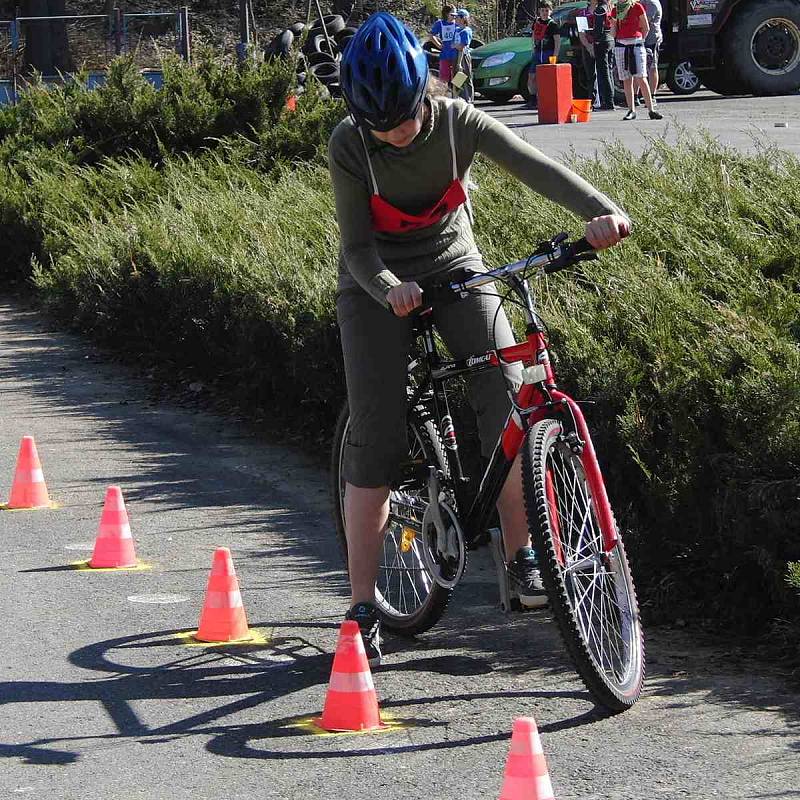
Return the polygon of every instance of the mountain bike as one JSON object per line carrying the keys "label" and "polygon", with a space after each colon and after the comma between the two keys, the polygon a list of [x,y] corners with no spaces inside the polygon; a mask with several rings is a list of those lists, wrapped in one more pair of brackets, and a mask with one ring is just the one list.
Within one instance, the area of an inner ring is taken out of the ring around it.
{"label": "mountain bike", "polygon": [[[492,525],[497,499],[517,455],[521,452],[523,491],[528,525],[552,611],[574,666],[596,701],[616,713],[634,705],[642,690],[645,669],[644,640],[635,589],[622,541],[609,501],[586,421],[577,402],[559,389],[549,355],[546,326],[537,312],[529,277],[547,275],[596,256],[585,238],[571,244],[564,233],[539,245],[529,258],[485,272],[462,270],[448,275],[447,284],[424,287],[423,305],[415,320],[416,345],[408,364],[407,456],[398,482],[390,487],[390,513],[384,540],[375,600],[386,629],[409,636],[430,629],[443,615],[453,589],[465,572],[468,551],[487,543],[492,549],[503,611],[523,610],[510,591],[501,531]],[[476,492],[470,490],[462,466],[445,386],[453,378],[521,362],[522,386],[512,395],[513,405]],[[526,340],[455,361],[440,357],[435,336],[435,309],[442,303],[456,302],[474,289],[498,281],[506,283],[525,312]],[[350,420],[346,404],[339,417],[334,440],[331,476],[337,534],[346,558],[347,552],[343,507],[345,488],[340,469]]]}

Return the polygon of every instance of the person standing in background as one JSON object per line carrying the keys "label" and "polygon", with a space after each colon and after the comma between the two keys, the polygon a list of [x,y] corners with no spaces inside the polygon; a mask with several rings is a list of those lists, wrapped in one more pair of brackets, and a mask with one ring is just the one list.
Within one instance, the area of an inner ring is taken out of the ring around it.
{"label": "person standing in background", "polygon": [[646,76],[647,70],[644,40],[649,32],[649,24],[642,4],[633,0],[618,0],[611,14],[615,45],[614,55],[619,77],[623,81],[628,111],[622,120],[628,121],[637,119],[634,102],[636,89],[640,90],[648,110],[650,119],[659,120],[663,118],[661,114],[653,108],[653,102]]}
{"label": "person standing in background", "polygon": [[439,59],[439,78],[444,84],[449,84],[454,71],[454,63],[456,59],[456,51],[453,46],[453,42],[457,29],[455,18],[455,9],[453,5],[446,4],[442,6],[441,18],[435,22],[431,29],[431,41],[441,51]]}
{"label": "person standing in background", "polygon": [[541,0],[538,6],[538,16],[534,22],[531,36],[533,56],[528,75],[528,89],[530,97],[527,107],[532,108],[537,108],[536,71],[537,65],[549,63],[550,57],[556,57],[560,49],[560,34],[558,24],[551,18],[553,6],[552,0]]}
{"label": "person standing in background", "polygon": [[592,99],[593,107],[599,107],[599,103],[596,79],[596,66],[594,50],[594,10],[597,4],[597,0],[590,0],[587,6],[576,14],[576,18],[581,17],[586,18],[586,30],[578,29],[578,34],[581,45],[582,62],[586,83],[588,99]]}
{"label": "person standing in background", "polygon": [[610,2],[606,0],[597,0],[593,10],[593,49],[595,61],[595,68],[599,99],[599,110],[615,110],[614,97],[614,89],[611,64],[614,42],[611,27]]}
{"label": "person standing in background", "polygon": [[645,40],[648,74],[648,80],[654,107],[656,103],[655,97],[659,84],[659,51],[663,41],[663,33],[661,27],[662,16],[663,12],[660,0],[642,0],[650,28],[649,32]]}
{"label": "person standing in background", "polygon": [[466,75],[466,81],[454,94],[471,104],[474,100],[474,87],[472,79],[471,52],[470,46],[472,41],[473,35],[469,22],[470,16],[467,9],[462,8],[457,10],[455,18],[457,27],[453,43],[456,54],[456,58],[453,75],[462,72]]}

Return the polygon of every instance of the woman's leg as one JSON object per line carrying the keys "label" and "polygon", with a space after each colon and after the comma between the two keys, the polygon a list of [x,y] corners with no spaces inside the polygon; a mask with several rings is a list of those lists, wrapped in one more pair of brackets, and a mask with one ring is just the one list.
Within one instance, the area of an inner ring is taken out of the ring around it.
{"label": "woman's leg", "polygon": [[388,514],[388,488],[406,452],[406,374],[407,356],[411,340],[411,321],[394,316],[364,292],[355,290],[341,294],[337,301],[337,315],[340,328],[350,411],[350,424],[345,445],[343,476],[347,484],[345,494],[345,522],[348,547],[348,564],[354,603],[373,602],[378,565]]}
{"label": "woman's leg", "polygon": [[385,486],[373,488],[363,488],[347,483],[346,487],[344,508],[348,553],[348,568],[351,585],[351,605],[374,602],[379,560],[388,519],[389,505],[389,488]]}
{"label": "woman's leg", "polygon": [[534,61],[528,71],[527,84],[530,97],[529,103],[533,103],[536,102],[536,71],[535,73],[536,56],[534,56]]}
{"label": "woman's leg", "polygon": [[[494,290],[491,286],[455,304],[437,310],[436,324],[454,358],[462,358],[513,345],[515,339],[506,315],[502,309],[498,310],[500,299],[492,295]],[[511,404],[507,393],[509,382],[515,392],[521,384],[521,370],[519,365],[512,365],[501,370],[487,370],[471,377],[468,384],[468,394],[471,406],[476,413],[482,454],[486,460],[490,457],[511,409]],[[529,546],[530,542],[522,495],[520,466],[517,458],[496,505],[500,515],[507,557],[511,560],[520,548]]]}
{"label": "woman's leg", "polygon": [[653,111],[653,101],[649,85],[646,77],[636,77],[634,80],[641,93],[648,111]]}
{"label": "woman's leg", "polygon": [[626,103],[630,112],[635,112],[633,84],[633,79],[629,77],[624,79],[623,81]]}
{"label": "woman's leg", "polygon": [[513,558],[516,553],[522,548],[531,546],[529,531],[522,490],[521,463],[521,457],[517,455],[499,498],[497,506],[500,517],[506,552],[509,559]]}

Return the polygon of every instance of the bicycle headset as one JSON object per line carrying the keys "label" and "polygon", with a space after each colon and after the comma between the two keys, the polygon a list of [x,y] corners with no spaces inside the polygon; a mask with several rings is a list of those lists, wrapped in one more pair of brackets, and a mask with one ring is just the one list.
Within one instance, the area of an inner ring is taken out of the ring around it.
{"label": "bicycle headset", "polygon": [[380,132],[389,131],[416,115],[425,94],[429,71],[427,58],[413,32],[389,12],[375,12],[363,23],[345,48],[340,67],[340,85],[348,108],[356,124]]}

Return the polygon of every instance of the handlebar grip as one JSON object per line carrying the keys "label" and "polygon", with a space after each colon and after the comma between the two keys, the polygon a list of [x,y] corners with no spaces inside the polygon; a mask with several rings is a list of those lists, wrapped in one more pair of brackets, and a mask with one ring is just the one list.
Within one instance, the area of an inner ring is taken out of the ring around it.
{"label": "handlebar grip", "polygon": [[594,252],[594,248],[584,236],[571,245],[572,256],[582,255],[581,254]]}
{"label": "handlebar grip", "polygon": [[446,304],[449,302],[454,302],[457,298],[453,291],[446,285],[428,286],[423,288],[422,304],[420,308],[429,308],[433,306]]}

